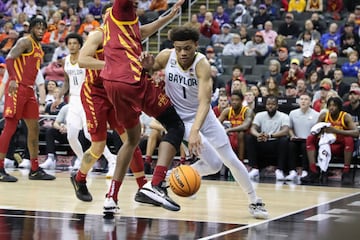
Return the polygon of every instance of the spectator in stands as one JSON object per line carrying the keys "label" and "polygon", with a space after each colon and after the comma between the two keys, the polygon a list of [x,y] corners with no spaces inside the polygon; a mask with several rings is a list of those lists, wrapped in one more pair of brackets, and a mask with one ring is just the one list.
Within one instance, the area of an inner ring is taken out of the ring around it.
{"label": "spectator in stands", "polygon": [[150,8],[151,0],[139,0],[137,8],[136,13],[139,18],[139,19],[142,24],[146,24],[147,22],[146,16],[145,14]]}
{"label": "spectator in stands", "polygon": [[235,65],[232,69],[232,78],[228,81],[226,83],[226,87],[225,85],[226,91],[226,93],[230,98],[231,94],[231,90],[232,82],[235,80],[239,79],[241,81],[245,81],[244,77],[242,73],[242,69],[241,66]]}
{"label": "spectator in stands", "polygon": [[95,20],[99,22],[100,24],[102,21],[101,13],[102,9],[103,5],[102,6],[101,0],[94,0],[92,4],[90,5],[89,10],[89,14],[93,15]]}
{"label": "spectator in stands", "polygon": [[63,19],[65,15],[65,13],[67,13],[69,5],[68,6],[68,1],[66,0],[60,0],[59,7],[58,11],[61,13],[61,19]]}
{"label": "spectator in stands", "polygon": [[312,56],[312,60],[315,62],[318,67],[320,67],[322,63],[327,57],[326,53],[325,55],[325,50],[322,44],[318,42],[318,43],[315,44],[314,49]]}
{"label": "spectator in stands", "polygon": [[266,85],[261,85],[260,88],[259,86],[260,94],[262,97],[266,97],[269,96],[268,89]]}
{"label": "spectator in stands", "polygon": [[213,106],[217,105],[218,101],[218,98],[220,93],[220,89],[223,88],[225,89],[225,83],[221,80],[218,77],[219,74],[217,69],[215,66],[211,66],[211,76],[213,84],[212,89],[212,95],[211,102],[211,106]]}
{"label": "spectator in stands", "polygon": [[327,0],[326,3],[326,9],[327,17],[333,20],[340,20],[341,18],[341,13],[343,9],[343,1],[341,0]]}
{"label": "spectator in stands", "polygon": [[198,22],[202,24],[203,23],[205,19],[205,15],[207,11],[206,5],[200,5],[199,8],[199,13],[197,15]]}
{"label": "spectator in stands", "polygon": [[301,69],[300,66],[300,62],[298,59],[294,58],[292,58],[290,63],[290,67],[288,71],[284,72],[281,82],[281,85],[285,86],[287,83],[291,82],[295,84],[296,84],[297,80],[299,79],[303,79],[305,78],[305,74],[304,73]]}
{"label": "spectator in stands", "polygon": [[312,40],[312,35],[310,31],[306,30],[305,30],[299,38],[301,40],[297,41],[300,42],[303,46],[303,52],[309,52],[313,53],[315,45],[317,40],[313,39]]}
{"label": "spectator in stands", "polygon": [[296,86],[294,82],[290,82],[286,84],[285,89],[285,97],[288,98],[296,98],[297,96],[297,90]]}
{"label": "spectator in stands", "polygon": [[56,47],[59,46],[60,42],[59,44],[60,39],[65,39],[68,33],[68,29],[66,28],[66,24],[64,20],[60,20],[58,23],[58,25],[57,29],[51,32],[50,39],[50,43],[55,45]]}
{"label": "spectator in stands", "polygon": [[360,61],[358,60],[358,56],[359,54],[355,51],[351,52],[350,53],[348,56],[349,61],[344,63],[341,68],[344,76],[356,77],[358,72],[358,69],[360,69]]}
{"label": "spectator in stands", "polygon": [[[289,3],[288,8],[288,12],[294,12],[301,13],[305,11],[306,5],[306,1],[304,0],[290,0]],[[308,0],[310,1],[312,0]]]}
{"label": "spectator in stands", "polygon": [[266,81],[265,80],[270,78],[271,77],[276,81],[277,85],[280,85],[282,77],[282,76],[281,72],[280,74],[281,66],[278,60],[274,59],[271,59],[269,63],[268,71],[265,71],[262,76],[262,84],[265,85],[266,83]]}
{"label": "spectator in stands", "polygon": [[[38,8],[35,2],[35,0],[28,0],[23,11],[28,17],[30,19],[34,16],[32,15],[36,15],[37,8]],[[41,7],[39,7],[40,9],[41,12]]]}
{"label": "spectator in stands", "polygon": [[273,25],[271,21],[266,21],[264,26],[264,30],[262,30],[260,31],[264,39],[264,42],[268,45],[269,51],[270,52],[272,52],[272,48],[273,48],[275,44],[275,40],[278,35],[277,32],[272,29]]}
{"label": "spectator in stands", "polygon": [[306,8],[306,12],[319,12],[321,13],[323,11],[324,7],[323,0],[308,0],[307,3]]}
{"label": "spectator in stands", "polygon": [[350,52],[355,51],[359,54],[360,52],[360,48],[359,39],[357,42],[355,39],[355,35],[353,34],[349,34],[345,36],[344,42],[340,51],[340,56],[343,57],[347,57]]}
{"label": "spectator in stands", "polygon": [[303,45],[302,41],[297,41],[295,45],[290,51],[289,56],[291,59],[295,58],[299,60],[301,63],[303,59]]}
{"label": "spectator in stands", "polygon": [[226,6],[224,10],[225,14],[226,12],[229,17],[232,16],[232,15],[235,11],[235,0],[227,0],[226,2]]}
{"label": "spectator in stands", "polygon": [[272,0],[264,0],[264,4],[265,4],[267,8],[267,12],[270,17],[271,20],[275,20],[280,19],[280,7],[277,2],[273,2]]}
{"label": "spectator in stands", "polygon": [[79,17],[77,16],[71,16],[69,19],[69,25],[67,25],[67,29],[68,33],[70,33],[77,32],[79,29],[80,25],[79,21]]}
{"label": "spectator in stands", "polygon": [[255,85],[252,85],[250,88],[250,90],[253,94],[255,98],[256,98],[261,96],[259,87]]}
{"label": "spectator in stands", "polygon": [[[270,17],[267,13],[266,9],[266,5],[264,4],[260,4],[258,10],[259,8],[258,14],[253,18],[252,27],[256,29],[261,30],[265,29],[265,24],[266,22],[270,22]],[[274,37],[273,40],[275,39]]]}
{"label": "spectator in stands", "polygon": [[87,14],[85,20],[80,26],[79,31],[78,29],[78,34],[83,35],[84,32],[86,32],[88,33],[94,29],[100,26],[100,23],[93,18],[95,17],[91,14]]}
{"label": "spectator in stands", "polygon": [[288,12],[285,16],[285,22],[280,25],[278,29],[278,34],[280,34],[286,37],[291,39],[294,38],[298,38],[298,36],[300,33],[298,24],[295,22],[294,21],[294,17],[292,13]]}
{"label": "spectator in stands", "polygon": [[[62,107],[66,105],[66,104],[63,99],[58,99],[60,98],[59,93],[60,93],[60,89],[59,89],[56,84],[53,91],[53,97],[54,97],[52,101],[48,101],[48,102],[45,108],[45,114],[56,115],[57,115]],[[55,83],[51,81],[49,81],[48,84],[49,87],[49,83]]]}
{"label": "spectator in stands", "polygon": [[221,28],[224,24],[229,24],[230,22],[230,16],[224,11],[224,7],[222,5],[218,5],[216,9],[216,11],[214,15],[214,20],[218,22]]}
{"label": "spectator in stands", "polygon": [[218,22],[213,19],[213,14],[210,12],[206,12],[205,16],[205,20],[203,22],[200,27],[200,33],[204,36],[211,39],[214,35],[219,34],[220,34],[220,27],[218,23]]}
{"label": "spectator in stands", "polygon": [[89,10],[84,3],[84,0],[79,0],[76,8],[76,12],[77,12],[81,20],[84,20],[86,16],[89,12]]}
{"label": "spectator in stands", "polygon": [[233,14],[230,18],[230,22],[237,28],[239,28],[242,26],[246,27],[246,28],[250,27],[252,23],[252,19],[250,15],[242,4],[237,4],[235,8],[235,12]]}
{"label": "spectator in stands", "polygon": [[44,73],[46,81],[50,81],[51,80],[57,82],[61,87],[64,82],[64,78],[65,79],[63,66],[64,64],[64,57],[66,56],[60,55],[57,59],[56,61],[52,62],[45,68]]}
{"label": "spectator in stands", "polygon": [[297,97],[300,97],[302,95],[309,95],[310,97],[314,94],[307,89],[307,85],[304,79],[298,79],[297,84],[296,82],[296,87]]}
{"label": "spectator in stands", "polygon": [[229,101],[227,96],[223,94],[224,95],[219,95],[218,102],[218,104],[217,105],[213,107],[213,110],[217,118],[218,117],[219,117],[223,110],[229,106]]}
{"label": "spectator in stands", "polygon": [[19,37],[17,38],[20,38],[26,36],[30,34],[29,30],[30,24],[28,21],[24,21],[26,22],[23,22],[23,30],[19,32]]}
{"label": "spectator in stands", "polygon": [[227,43],[224,47],[222,54],[226,56],[232,56],[236,58],[238,58],[242,55],[243,55],[245,48],[244,44],[241,42],[240,35],[238,34],[232,34],[232,39],[231,43]]}
{"label": "spectator in stands", "polygon": [[336,65],[332,64],[331,60],[327,59],[325,59],[322,64],[322,67],[319,69],[318,70],[319,78],[321,79],[328,78],[332,79],[334,78],[334,74],[335,66]]}
{"label": "spectator in stands", "polygon": [[269,95],[273,95],[274,96],[279,97],[283,96],[283,94],[279,87],[279,86],[275,79],[271,77],[267,78],[265,82],[266,82],[266,84],[267,90]]}
{"label": "spectator in stands", "polygon": [[327,56],[333,52],[338,53],[339,51],[339,47],[337,46],[336,45],[333,39],[329,39],[327,43],[325,49],[324,47],[325,53],[326,57]]}
{"label": "spectator in stands", "polygon": [[334,41],[337,47],[340,47],[341,41],[341,37],[339,33],[336,31],[338,31],[338,27],[337,23],[331,23],[329,27],[329,29],[327,33],[323,34],[320,40],[320,44],[321,42],[322,46],[327,47],[328,42],[330,39]]}
{"label": "spectator in stands", "polygon": [[56,12],[58,9],[56,5],[54,4],[54,0],[47,0],[46,3],[46,5],[42,7],[42,11],[46,19],[49,20],[50,16],[51,16],[51,12]]}
{"label": "spectator in stands", "polygon": [[329,59],[334,66],[336,68],[340,68],[341,70],[341,66],[342,65],[338,64],[338,57],[337,53],[333,53],[335,52],[331,53],[329,56]]}
{"label": "spectator in stands", "polygon": [[241,26],[239,32],[239,33],[241,40],[242,43],[245,44],[249,41],[251,40],[251,38],[248,33],[247,30],[248,29],[244,26]]}
{"label": "spectator in stands", "polygon": [[311,91],[311,97],[316,91],[320,90],[320,86],[319,83],[320,79],[318,75],[317,71],[314,70],[310,72],[307,77],[307,89],[310,93]]}
{"label": "spectator in stands", "polygon": [[190,21],[185,23],[184,26],[188,27],[192,27],[196,29],[200,30],[201,24],[198,20],[198,16],[197,14],[193,14]]}
{"label": "spectator in stands", "polygon": [[261,32],[257,31],[251,41],[249,41],[245,44],[244,55],[247,56],[255,56],[256,58],[257,64],[263,64],[263,63],[268,52],[268,47],[264,41],[264,39]]}
{"label": "spectator in stands", "polygon": [[59,46],[57,48],[56,47],[52,56],[52,60],[50,61],[54,62],[57,61],[59,57],[63,58],[64,57],[68,55],[69,55],[69,51],[67,47],[66,46],[64,37],[63,39],[62,37],[59,41]]}
{"label": "spectator in stands", "polygon": [[59,95],[58,87],[57,82],[53,80],[48,80],[50,81],[47,81],[45,85],[46,85],[46,94],[45,103],[46,105],[55,101],[56,96],[55,96],[56,94]]}
{"label": "spectator in stands", "polygon": [[[304,31],[299,35],[299,39],[303,39],[304,41],[304,36],[305,32],[309,32],[310,34],[310,39],[316,42],[318,42],[319,41],[321,37],[321,33],[317,30],[315,29],[313,21],[310,19],[309,19],[305,21],[304,26]],[[313,14],[317,15],[319,14],[315,13]],[[307,38],[306,38],[307,40],[309,39]]]}
{"label": "spectator in stands", "polygon": [[256,5],[255,7],[255,1],[251,0],[246,0],[242,1],[240,1],[238,2],[242,2],[240,3],[244,5],[245,10],[249,13],[250,17],[253,19],[258,12],[258,9]]}
{"label": "spectator in stands", "polygon": [[357,87],[350,90],[348,98],[349,98],[349,101],[343,105],[343,111],[344,111],[350,114],[354,122],[357,127],[359,126],[360,116],[360,91],[359,87]]}
{"label": "spectator in stands", "polygon": [[279,49],[283,47],[287,49],[288,52],[288,46],[287,42],[286,37],[285,37],[282,35],[277,35],[275,39],[274,47],[272,49],[272,53],[270,53],[274,56],[278,56],[278,53]]}
{"label": "spectator in stands", "polygon": [[360,39],[358,35],[356,30],[355,29],[355,23],[353,22],[346,22],[343,27],[340,31],[341,31],[341,41],[340,45],[342,49],[344,44],[345,44],[346,36],[349,35],[353,35],[355,40],[355,42],[359,42]]}
{"label": "spectator in stands", "polygon": [[285,47],[281,47],[277,50],[278,56],[277,60],[279,61],[281,67],[280,69],[280,73],[283,74],[287,71],[289,70],[290,66],[290,59],[288,55],[288,49]]}
{"label": "spectator in stands", "polygon": [[313,108],[315,111],[320,112],[321,110],[326,108],[326,103],[328,99],[334,93],[330,93],[332,88],[332,83],[330,79],[324,78],[320,83],[320,91],[319,91],[314,94],[313,103]]}
{"label": "spectator in stands", "polygon": [[0,35],[0,42],[2,42],[6,37],[7,39],[10,31],[11,30],[13,29],[13,24],[11,22],[7,22],[4,24],[3,31]]}
{"label": "spectator in stands", "polygon": [[53,122],[53,127],[48,128],[46,132],[46,144],[47,158],[44,163],[40,164],[40,166],[44,169],[55,169],[56,165],[56,146],[55,141],[56,141],[63,144],[68,143],[67,137],[66,118],[68,107],[66,104],[64,107],[62,107],[56,118],[54,124]]}
{"label": "spectator in stands", "polygon": [[[302,177],[307,177],[308,173],[309,166],[306,149],[306,141],[307,137],[311,134],[311,128],[316,124],[319,114],[319,113],[314,110],[310,107],[311,103],[311,97],[306,94],[301,94],[299,100],[299,104],[300,108],[291,111],[289,114],[290,123],[289,132],[290,139],[289,144],[289,164],[291,169],[295,169],[296,166],[301,166],[301,172],[298,173]],[[292,181],[297,176],[297,172],[292,172],[285,178]]]}
{"label": "spectator in stands", "polygon": [[[352,179],[350,173],[350,165],[354,149],[354,138],[359,138],[359,131],[352,119],[351,115],[341,110],[342,108],[342,100],[338,97],[332,97],[328,99],[327,104],[328,111],[321,113],[317,122],[323,122],[330,123],[331,127],[325,127],[323,132],[336,134],[336,141],[330,145],[330,154],[332,155],[344,157],[344,166],[342,176],[342,184],[352,184]],[[318,181],[319,175],[316,165],[316,151],[318,148],[319,135],[309,135],[306,142],[310,169],[308,176],[301,178],[301,183],[312,183]]]}
{"label": "spectator in stands", "polygon": [[170,35],[171,37],[171,29],[169,29],[167,33],[167,39],[163,41],[160,45],[160,51],[164,49],[170,49],[174,47],[173,44],[173,40],[172,42]]}
{"label": "spectator in stands", "polygon": [[259,178],[259,169],[271,164],[263,162],[264,157],[270,155],[275,155],[277,168],[276,173],[276,180],[285,180],[284,172],[287,160],[287,149],[288,142],[287,138],[290,124],[289,117],[287,114],[278,111],[278,102],[276,96],[269,96],[266,100],[266,111],[260,112],[256,114],[250,129],[250,134],[246,139],[246,143],[250,169],[249,175],[251,179],[255,179]]}
{"label": "spectator in stands", "polygon": [[15,45],[19,37],[19,35],[14,29],[10,29],[12,30],[9,30],[8,36],[1,41],[0,44],[0,55],[5,56],[9,53],[10,49]]}
{"label": "spectator in stands", "polygon": [[343,72],[340,70],[342,69],[336,69],[334,72],[334,81],[333,88],[338,94],[341,98],[347,93],[348,93],[350,89],[350,85],[344,82],[343,81]]}
{"label": "spectator in stands", "polygon": [[23,31],[24,31],[24,23],[27,22],[27,17],[25,13],[22,12],[18,14],[17,19],[15,23],[13,28],[19,33]]}
{"label": "spectator in stands", "polygon": [[252,122],[254,115],[253,111],[249,107],[241,105],[244,99],[242,92],[237,91],[233,91],[231,95],[231,106],[223,110],[218,118],[221,123],[225,121],[230,121],[230,127],[225,129],[227,134],[228,134],[229,138],[232,148],[237,155],[240,161],[244,161],[245,157],[245,135],[247,134]]}
{"label": "spectator in stands", "polygon": [[217,68],[218,72],[219,73],[223,73],[224,71],[222,64],[222,62],[221,58],[216,55],[215,52],[214,48],[212,46],[208,46],[206,49],[205,55],[211,66],[215,66]]}
{"label": "spectator in stands", "polygon": [[[245,80],[240,80],[240,78],[233,80],[231,86],[231,93],[234,91],[239,91],[243,93],[245,93],[247,88],[247,85]],[[231,96],[231,94],[229,95]]]}
{"label": "spectator in stands", "polygon": [[255,108],[255,96],[253,92],[253,91],[250,90],[252,89],[249,89],[245,92],[244,97],[243,106],[247,106],[251,109],[254,110]]}
{"label": "spectator in stands", "polygon": [[[219,47],[217,48],[223,49],[226,44],[231,43],[233,38],[233,34],[231,32],[231,25],[227,23],[226,23],[222,25],[221,29],[221,33],[217,35],[214,35],[212,41],[214,47]],[[240,39],[240,36],[239,37]]]}

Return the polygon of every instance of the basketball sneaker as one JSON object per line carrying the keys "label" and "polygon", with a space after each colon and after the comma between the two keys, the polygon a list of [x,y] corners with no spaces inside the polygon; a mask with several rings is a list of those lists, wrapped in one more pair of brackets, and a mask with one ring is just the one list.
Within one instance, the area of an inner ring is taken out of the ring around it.
{"label": "basketball sneaker", "polygon": [[135,197],[135,201],[140,203],[151,204],[157,206],[161,206],[161,204],[160,204],[156,201],[155,201],[140,191],[140,189],[139,189],[136,194]]}
{"label": "basketball sneaker", "polygon": [[276,180],[279,181],[284,181],[285,179],[285,178],[284,174],[282,170],[277,169],[275,172]]}
{"label": "basketball sneaker", "polygon": [[48,174],[40,167],[38,167],[38,169],[34,171],[30,170],[29,175],[28,175],[30,180],[52,180],[56,179],[56,177]]}
{"label": "basketball sneaker", "polygon": [[108,171],[106,175],[107,180],[108,179],[111,179],[113,177],[116,166],[116,161],[112,161],[108,163]]}
{"label": "basketball sneaker", "polygon": [[144,194],[155,202],[155,204],[151,203],[156,206],[160,206],[168,210],[174,211],[178,211],[180,210],[180,206],[168,196],[167,190],[165,186],[165,182],[163,182],[158,186],[153,186],[149,180],[140,190],[140,192]]}
{"label": "basketball sneaker", "polygon": [[288,173],[290,174],[285,177],[285,180],[289,181],[293,181],[296,180],[297,176],[298,176],[296,171],[294,170],[292,170]]}
{"label": "basketball sneaker", "polygon": [[51,158],[47,158],[46,161],[39,165],[41,168],[45,169],[54,170],[56,167],[56,160]]}
{"label": "basketball sneaker", "polygon": [[23,159],[21,163],[19,164],[19,168],[21,168],[30,169],[31,167],[31,163],[29,159]]}
{"label": "basketball sneaker", "polygon": [[86,182],[77,182],[76,180],[76,176],[77,172],[76,171],[72,171],[71,174],[70,179],[75,191],[76,195],[78,199],[83,201],[88,202],[92,201],[92,196],[88,190],[87,185],[86,187]]}
{"label": "basketball sneaker", "polygon": [[104,209],[103,213],[107,216],[108,215],[112,215],[116,213],[119,208],[117,204],[117,202],[115,202],[113,198],[109,197],[111,198],[106,197],[104,203],[103,209]]}
{"label": "basketball sneaker", "polygon": [[6,172],[4,168],[0,169],[0,182],[17,182],[18,179],[17,178],[12,176],[7,173]]}
{"label": "basketball sneaker", "polygon": [[249,172],[249,175],[250,179],[254,180],[259,179],[259,170],[254,168]]}
{"label": "basketball sneaker", "polygon": [[266,209],[264,207],[265,205],[259,197],[256,202],[249,205],[249,211],[252,216],[257,219],[267,219],[268,217],[268,213]]}
{"label": "basketball sneaker", "polygon": [[5,158],[4,161],[4,167],[7,168],[14,168],[15,166],[15,161],[7,158]]}

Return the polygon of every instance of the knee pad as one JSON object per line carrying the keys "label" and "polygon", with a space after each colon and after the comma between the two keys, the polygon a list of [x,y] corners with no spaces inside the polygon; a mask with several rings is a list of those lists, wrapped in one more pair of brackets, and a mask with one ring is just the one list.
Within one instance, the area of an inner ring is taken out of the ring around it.
{"label": "knee pad", "polygon": [[165,128],[168,132],[163,136],[162,141],[165,141],[171,143],[178,151],[184,135],[185,129],[185,127],[182,120],[180,118],[176,112],[175,108],[172,106],[168,108],[161,114],[161,115],[156,118]]}

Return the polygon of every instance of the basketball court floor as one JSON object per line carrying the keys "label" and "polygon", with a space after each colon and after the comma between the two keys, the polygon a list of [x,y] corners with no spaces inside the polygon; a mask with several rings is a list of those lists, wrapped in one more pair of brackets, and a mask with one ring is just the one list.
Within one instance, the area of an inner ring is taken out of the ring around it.
{"label": "basketball court floor", "polygon": [[89,203],[80,202],[75,196],[73,188],[70,182],[70,171],[55,171],[56,180],[48,182],[44,181],[28,181],[27,176],[28,171],[15,169],[8,172],[19,178],[18,183],[0,183],[0,240],[25,239],[47,239],[52,240],[63,239],[67,240],[80,239],[164,239],[168,240],[187,239],[242,239],[261,240],[265,239],[308,240],[316,239],[337,240],[360,240],[360,202],[359,179],[352,187],[342,187],[336,182],[330,186],[306,186],[272,181],[267,182],[253,183],[259,195],[263,200],[270,215],[268,220],[257,220],[252,218],[248,212],[248,204],[246,196],[235,182],[218,180],[203,180],[200,190],[195,197],[185,198],[175,196],[169,188],[169,195],[181,205],[181,210],[177,212],[172,212],[159,207],[137,204],[133,199],[137,190],[135,179],[131,176],[127,177],[119,195],[119,204],[120,210],[113,221],[103,221],[102,208],[105,194],[111,181],[106,179],[104,174],[91,173],[88,179],[88,187],[93,196],[93,201]]}

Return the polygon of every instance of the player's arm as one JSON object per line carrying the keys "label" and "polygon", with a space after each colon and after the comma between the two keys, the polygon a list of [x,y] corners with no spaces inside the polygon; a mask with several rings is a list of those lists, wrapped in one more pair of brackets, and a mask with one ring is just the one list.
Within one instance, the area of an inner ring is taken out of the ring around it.
{"label": "player's arm", "polygon": [[[41,70],[39,70],[36,77],[36,81],[35,81],[38,88],[39,98],[39,102],[40,106],[45,107],[46,92],[45,87],[45,80],[42,74]],[[44,109],[45,108],[41,109],[44,110]]]}
{"label": "player's arm", "polygon": [[231,128],[227,129],[227,132],[238,132],[247,130],[251,125],[254,115],[252,109],[248,108],[245,114],[245,118],[242,124],[238,126]]}
{"label": "player's arm", "polygon": [[66,94],[69,90],[69,78],[68,74],[64,71],[64,83],[60,90],[59,94],[59,98],[61,102],[62,97],[66,95]]}
{"label": "player's arm", "polygon": [[15,59],[19,57],[22,53],[27,52],[32,49],[31,41],[27,38],[24,37],[17,41],[17,42],[13,48],[12,48],[7,56],[6,61],[7,70],[9,74],[9,93],[12,94],[16,91],[17,87],[16,80],[16,71],[14,65],[14,63]]}
{"label": "player's arm", "polygon": [[161,70],[165,68],[168,60],[170,56],[171,51],[169,49],[165,49],[159,53],[156,57],[155,60],[153,55],[145,51],[146,52],[142,52],[139,58],[140,61],[144,69],[150,73]]}
{"label": "player's arm", "polygon": [[161,17],[155,21],[152,22],[148,24],[146,24],[140,27],[141,35],[142,39],[144,39],[150,36],[155,33],[158,29],[164,25],[174,17],[178,12],[185,0],[178,0],[174,5],[171,10],[170,13],[163,17]]}
{"label": "player's arm", "polygon": [[5,83],[2,82],[0,85],[0,99],[3,97],[5,88]]}
{"label": "player's arm", "polygon": [[90,33],[88,37],[80,51],[78,61],[80,67],[83,68],[94,69],[99,70],[103,68],[105,64],[105,61],[97,59],[94,57],[98,48],[102,43],[103,35],[102,31],[98,30],[97,30],[90,32]]}
{"label": "player's arm", "polygon": [[230,107],[228,107],[223,110],[218,118],[218,120],[222,123],[226,120],[228,120],[228,116],[230,109]]}

